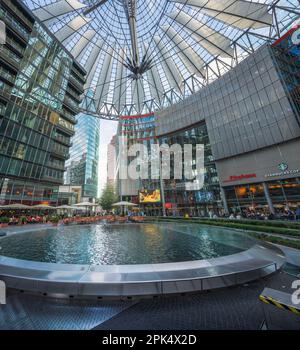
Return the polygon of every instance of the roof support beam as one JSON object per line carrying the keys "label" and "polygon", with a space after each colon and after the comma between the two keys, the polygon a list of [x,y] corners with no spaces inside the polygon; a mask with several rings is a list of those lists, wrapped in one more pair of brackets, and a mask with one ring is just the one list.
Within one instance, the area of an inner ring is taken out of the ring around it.
{"label": "roof support beam", "polygon": [[73,55],[75,59],[80,60],[84,54],[84,51],[85,49],[88,45],[95,34],[96,32],[93,30],[87,30],[81,37],[79,40],[71,50],[71,54]]}
{"label": "roof support beam", "polygon": [[204,70],[205,62],[201,58],[183,38],[171,27],[167,26],[162,27],[163,30],[175,45],[178,52],[178,55],[188,70],[191,74],[195,74],[204,78],[205,77],[203,72]]}
{"label": "roof support beam", "polygon": [[98,103],[98,110],[102,107],[99,105],[103,102],[102,98],[106,98],[109,90],[110,81],[112,72],[112,67],[113,57],[114,47],[110,47],[105,55],[104,60],[100,74],[98,79],[97,86],[95,91],[94,100],[99,102]]}
{"label": "roof support beam", "polygon": [[156,37],[155,35],[154,40],[157,46],[157,48],[161,57],[161,63],[162,65],[170,86],[172,88],[174,88],[181,93],[182,89],[182,83],[183,79],[182,75],[178,69],[166,48],[164,44],[157,35]]}
{"label": "roof support beam", "polygon": [[126,69],[124,65],[123,66],[123,62],[125,58],[125,53],[124,49],[119,49],[119,54],[120,60],[117,62],[116,75],[115,85],[113,99],[113,103],[118,111],[122,109],[126,102],[126,84],[127,80],[125,79],[126,77]]}
{"label": "roof support beam", "polygon": [[80,16],[76,16],[75,18],[65,25],[59,30],[55,33],[55,36],[62,42],[69,38],[72,35],[91,21],[91,18],[87,18]]}
{"label": "roof support beam", "polygon": [[78,10],[87,6],[76,0],[61,0],[56,2],[49,5],[43,6],[35,10],[33,10],[33,12],[40,20],[46,24],[48,24],[54,19],[59,16],[69,13],[75,10]]}
{"label": "roof support beam", "polygon": [[268,5],[259,2],[240,0],[171,0],[171,1],[201,8],[203,12],[226,23],[242,29],[246,29],[250,27],[257,28],[261,28],[269,26],[273,24],[272,14],[268,14]]}

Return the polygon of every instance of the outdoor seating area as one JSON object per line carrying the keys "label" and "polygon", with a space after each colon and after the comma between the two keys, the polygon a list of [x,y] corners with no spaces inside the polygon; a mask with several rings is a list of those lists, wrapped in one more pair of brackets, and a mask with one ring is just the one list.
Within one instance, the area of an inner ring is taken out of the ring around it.
{"label": "outdoor seating area", "polygon": [[22,225],[38,223],[39,224],[51,224],[54,226],[60,225],[81,224],[91,224],[103,222],[106,223],[118,223],[143,222],[144,220],[143,216],[138,211],[132,212],[127,209],[129,207],[136,207],[135,204],[128,202],[120,202],[113,204],[113,207],[118,207],[111,212],[111,213],[101,210],[97,203],[81,202],[83,203],[78,203],[73,206],[66,205],[56,206],[51,206],[47,204],[40,204],[31,206],[18,203],[9,204],[0,206],[0,229],[12,225]]}
{"label": "outdoor seating area", "polygon": [[144,217],[140,216],[127,216],[109,215],[105,215],[103,216],[98,216],[84,217],[78,216],[71,218],[66,218],[60,221],[60,223],[65,225],[76,224],[74,225],[83,224],[106,223],[129,223],[131,222],[140,223],[144,221]]}

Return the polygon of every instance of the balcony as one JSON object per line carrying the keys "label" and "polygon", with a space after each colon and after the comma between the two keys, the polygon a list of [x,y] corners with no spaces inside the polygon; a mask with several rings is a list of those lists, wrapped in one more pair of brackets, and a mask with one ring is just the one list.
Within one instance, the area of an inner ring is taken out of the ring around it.
{"label": "balcony", "polygon": [[5,70],[1,67],[0,68],[0,77],[5,80],[8,84],[12,86],[14,85],[15,77],[14,75]]}
{"label": "balcony", "polygon": [[70,158],[69,149],[56,143],[54,143],[50,149],[50,153],[52,154],[56,157],[64,160]]}
{"label": "balcony", "polygon": [[60,159],[65,160],[69,159],[70,155],[68,151],[65,151],[55,147],[54,148],[50,150],[50,153],[54,155],[56,157]]}
{"label": "balcony", "polygon": [[46,166],[49,167],[59,170],[65,171],[65,169],[64,165],[59,164],[58,162],[52,161],[48,161]]}
{"label": "balcony", "polygon": [[7,45],[13,50],[21,56],[23,57],[23,56],[25,49],[24,47],[11,38],[12,37],[7,36],[6,39],[6,45]]}
{"label": "balcony", "polygon": [[76,94],[71,88],[67,87],[66,93],[68,94],[78,102],[79,105],[82,99],[81,95],[80,94]]}
{"label": "balcony", "polygon": [[70,129],[69,127],[65,125],[60,123],[61,124],[56,124],[56,127],[57,129],[62,131],[63,132],[64,132],[69,135],[72,136],[75,134],[75,130],[74,129]]}
{"label": "balcony", "polygon": [[72,85],[82,93],[84,92],[84,87],[83,89],[84,84],[83,83],[78,81],[73,75],[70,75],[69,83]]}
{"label": "balcony", "polygon": [[75,113],[73,114],[78,114],[79,112],[79,108],[78,103],[77,103],[67,96],[65,96],[63,104]]}
{"label": "balcony", "polygon": [[9,29],[10,30],[16,34],[24,43],[27,43],[29,39],[30,35],[30,34],[15,18],[11,16],[12,15],[2,8],[0,8],[0,19],[4,21]]}
{"label": "balcony", "polygon": [[63,179],[59,179],[55,177],[51,176],[47,174],[46,174],[44,175],[43,175],[42,179],[45,181],[61,185],[63,184]]}
{"label": "balcony", "polygon": [[6,106],[2,104],[0,104],[0,114],[1,116],[5,116],[6,108]]}
{"label": "balcony", "polygon": [[19,57],[11,51],[5,46],[4,45],[0,51],[0,58],[6,62],[11,67],[16,71],[18,71],[20,66],[20,57]]}
{"label": "balcony", "polygon": [[58,134],[54,136],[55,141],[59,141],[58,142],[63,144],[69,147],[72,147],[72,143],[70,139],[70,137],[66,137],[62,135],[58,135]]}
{"label": "balcony", "polygon": [[8,87],[4,82],[2,86],[0,84],[0,87],[1,97],[5,97],[5,99],[10,100],[11,96],[11,87]]}
{"label": "balcony", "polygon": [[10,1],[8,0],[2,0],[3,3],[7,10],[11,12],[13,14],[31,31],[33,27],[33,23],[23,14],[21,10]]}
{"label": "balcony", "polygon": [[75,116],[63,109],[61,113],[62,117],[66,119],[72,123],[72,124],[76,124],[77,123],[77,119],[76,121]]}
{"label": "balcony", "polygon": [[82,72],[78,70],[74,64],[73,65],[71,69],[71,72],[75,74],[84,84],[85,81],[85,76]]}

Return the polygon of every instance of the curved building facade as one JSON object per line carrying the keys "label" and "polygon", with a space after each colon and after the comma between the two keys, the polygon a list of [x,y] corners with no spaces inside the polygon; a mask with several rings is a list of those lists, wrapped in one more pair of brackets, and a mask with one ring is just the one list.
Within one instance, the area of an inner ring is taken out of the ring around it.
{"label": "curved building facade", "polygon": [[[131,197],[137,196],[139,191],[153,191],[158,188],[164,192],[162,198],[167,214],[202,216],[215,213],[219,215],[231,212],[241,212],[259,208],[272,213],[282,209],[300,207],[300,160],[299,156],[300,146],[300,101],[299,94],[300,80],[299,76],[300,58],[299,45],[295,45],[291,40],[295,32],[299,30],[299,26],[289,31],[284,37],[273,44],[263,46],[213,83],[203,88],[199,92],[172,106],[155,113],[155,131],[151,130],[151,138],[155,143],[172,145],[203,144],[205,149],[204,172],[204,184],[201,190],[185,190],[185,180],[143,181],[135,185]],[[152,215],[162,214],[162,204],[147,204],[141,203],[145,211]],[[124,120],[120,122],[122,132],[130,135],[134,133],[136,142],[141,142],[130,123],[124,129]],[[142,120],[142,116],[130,117],[130,120]]]}
{"label": "curved building facade", "polygon": [[300,59],[300,49],[291,42],[291,36],[300,27],[295,27],[286,36],[271,46],[267,45],[261,48],[219,79],[186,100],[157,114],[156,135],[163,138],[165,134],[181,135],[182,130],[188,130],[190,126],[202,123],[206,124],[212,152],[212,156],[215,162],[220,186],[220,192],[225,212],[239,212],[256,208],[264,208],[272,213],[281,208],[297,208],[300,204],[300,157],[299,91],[300,83],[299,75]]}

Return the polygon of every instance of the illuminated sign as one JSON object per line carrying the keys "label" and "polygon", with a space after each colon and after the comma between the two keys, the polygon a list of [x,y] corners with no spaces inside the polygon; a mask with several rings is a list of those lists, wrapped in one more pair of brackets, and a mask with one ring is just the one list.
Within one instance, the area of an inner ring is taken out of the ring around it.
{"label": "illuminated sign", "polygon": [[278,168],[280,172],[270,173],[265,175],[266,178],[275,177],[280,177],[290,175],[295,175],[299,173],[300,171],[300,169],[295,169],[289,170],[289,168],[288,164],[284,163],[280,163],[278,166]]}
{"label": "illuminated sign", "polygon": [[254,178],[255,178],[258,176],[254,173],[250,174],[243,174],[235,176],[236,175],[230,176],[230,178],[229,179],[224,181],[224,183],[236,182],[238,181]]}
{"label": "illuminated sign", "polygon": [[299,25],[291,29],[290,30],[273,44],[273,46],[278,47],[279,47],[292,56],[295,57],[299,59],[300,57],[300,25]]}
{"label": "illuminated sign", "polygon": [[161,201],[161,194],[159,189],[155,189],[157,190],[144,190],[139,192],[139,202],[142,203],[160,203]]}
{"label": "illuminated sign", "polygon": [[285,163],[281,163],[278,165],[278,169],[284,172],[284,171],[288,170],[288,165]]}

